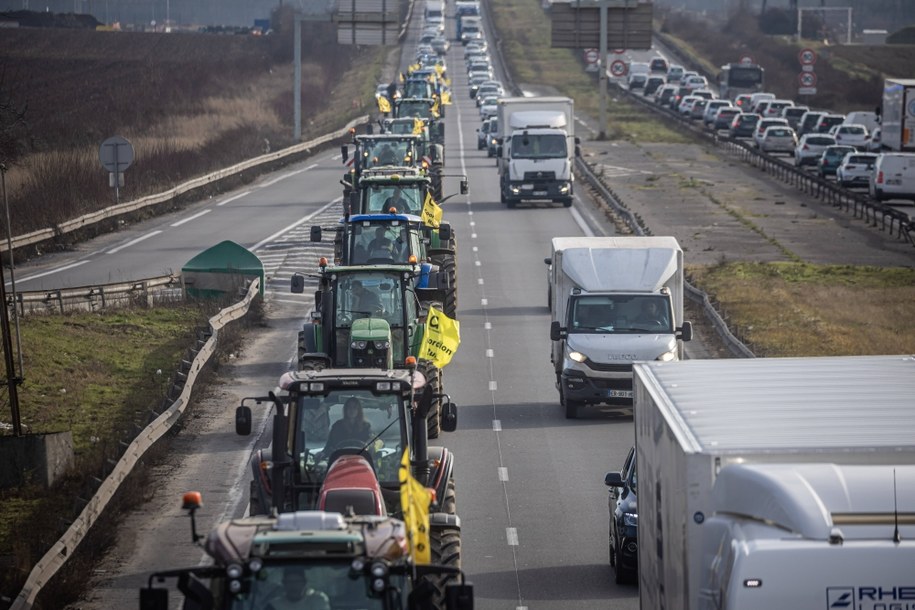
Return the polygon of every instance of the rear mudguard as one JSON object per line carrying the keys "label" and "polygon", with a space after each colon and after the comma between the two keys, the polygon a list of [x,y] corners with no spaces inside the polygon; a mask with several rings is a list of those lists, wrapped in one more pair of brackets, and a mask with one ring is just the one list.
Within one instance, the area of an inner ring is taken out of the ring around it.
{"label": "rear mudguard", "polygon": [[444,498],[449,479],[453,477],[454,461],[454,454],[445,447],[433,446],[428,447],[428,458],[434,469],[431,473],[430,482],[428,486],[434,489],[438,498]]}

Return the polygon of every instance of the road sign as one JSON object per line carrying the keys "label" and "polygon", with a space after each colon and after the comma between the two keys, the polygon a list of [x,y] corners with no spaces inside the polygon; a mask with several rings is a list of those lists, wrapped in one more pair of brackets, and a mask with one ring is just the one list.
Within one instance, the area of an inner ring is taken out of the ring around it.
{"label": "road sign", "polygon": [[614,48],[613,53],[617,55],[621,55],[625,53],[626,51],[625,49],[621,48],[617,49],[615,49]]}
{"label": "road sign", "polygon": [[131,144],[124,138],[120,136],[114,136],[104,141],[101,145],[99,151],[99,158],[103,167],[110,172],[117,173],[125,171],[132,163],[134,159],[134,150]]}
{"label": "road sign", "polygon": [[751,65],[755,64],[755,61],[753,57],[748,55],[746,56],[741,57],[739,63],[743,65]]}
{"label": "road sign", "polygon": [[[650,50],[652,46],[653,18],[653,3],[637,3],[633,0],[601,0],[607,4],[605,29],[606,30],[606,49]],[[593,3],[587,6],[582,6],[577,2],[553,2],[550,8],[551,36],[551,46],[555,48],[569,48],[578,49],[599,47],[601,42],[600,32],[601,30],[600,7]]]}
{"label": "road sign", "polygon": [[802,72],[798,75],[798,82],[801,88],[811,88],[816,87],[817,81],[817,75],[813,72],[806,71]]}
{"label": "road sign", "polygon": [[610,68],[611,74],[616,77],[621,77],[626,75],[628,71],[628,67],[624,61],[620,60],[616,60],[611,63]]}
{"label": "road sign", "polygon": [[803,48],[798,54],[798,59],[801,65],[811,65],[815,64],[817,57],[816,52],[812,49],[808,48]]}
{"label": "road sign", "polygon": [[590,49],[586,49],[584,53],[584,57],[586,62],[590,64],[594,64],[597,63],[600,57],[597,49],[592,48]]}
{"label": "road sign", "polygon": [[798,95],[815,95],[817,92],[817,87],[799,87],[798,91]]}

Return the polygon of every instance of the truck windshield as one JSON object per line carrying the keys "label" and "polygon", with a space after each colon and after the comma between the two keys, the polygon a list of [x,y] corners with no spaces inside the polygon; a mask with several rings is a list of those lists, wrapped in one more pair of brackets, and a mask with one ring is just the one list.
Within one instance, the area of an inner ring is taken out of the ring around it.
{"label": "truck windshield", "polygon": [[269,608],[311,608],[324,610],[331,608],[357,608],[369,610],[383,610],[385,601],[381,598],[369,596],[369,582],[357,583],[352,579],[349,561],[293,561],[279,563],[267,560],[261,570],[247,578],[242,592],[237,594],[228,593],[227,579],[219,579],[213,583],[217,598],[214,607],[229,610],[263,610]]}
{"label": "truck windshield", "polygon": [[332,391],[326,396],[299,396],[295,404],[295,435],[290,439],[300,472],[317,472],[320,480],[329,459],[337,450],[348,448],[362,449],[371,440],[371,444],[364,449],[372,458],[379,481],[396,483],[398,479],[398,467],[402,456],[400,414],[400,396],[396,394],[385,394],[373,395],[370,390],[358,388],[341,391]]}
{"label": "truck windshield", "polygon": [[560,134],[519,134],[512,137],[511,157],[517,159],[536,159],[567,158],[566,137]]}
{"label": "truck windshield", "polygon": [[673,333],[671,320],[669,299],[661,295],[584,295],[575,298],[569,312],[570,318],[568,329],[570,333]]}

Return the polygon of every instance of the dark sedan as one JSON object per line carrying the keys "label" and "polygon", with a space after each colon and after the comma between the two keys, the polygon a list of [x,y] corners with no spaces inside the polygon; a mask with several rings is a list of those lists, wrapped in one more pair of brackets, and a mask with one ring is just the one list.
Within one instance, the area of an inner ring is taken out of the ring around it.
{"label": "dark sedan", "polygon": [[610,564],[615,570],[615,583],[620,584],[637,582],[638,560],[638,544],[637,535],[638,519],[636,485],[637,481],[636,470],[635,447],[628,452],[622,471],[606,473],[605,484],[610,487],[608,504],[610,517],[609,550]]}

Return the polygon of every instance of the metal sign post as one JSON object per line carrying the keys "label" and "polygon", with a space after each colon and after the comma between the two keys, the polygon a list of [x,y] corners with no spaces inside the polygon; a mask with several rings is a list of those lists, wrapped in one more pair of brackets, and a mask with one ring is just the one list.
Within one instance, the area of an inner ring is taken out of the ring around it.
{"label": "metal sign post", "polygon": [[606,140],[607,108],[607,73],[606,60],[608,48],[607,17],[607,5],[606,0],[599,0],[600,22],[599,49],[600,62],[599,67],[599,129],[598,140]]}
{"label": "metal sign post", "polygon": [[134,159],[134,150],[130,142],[120,136],[114,136],[104,141],[99,150],[99,159],[103,167],[110,172],[109,185],[115,189],[115,202],[119,204],[119,188],[124,185],[123,173],[132,163]]}

